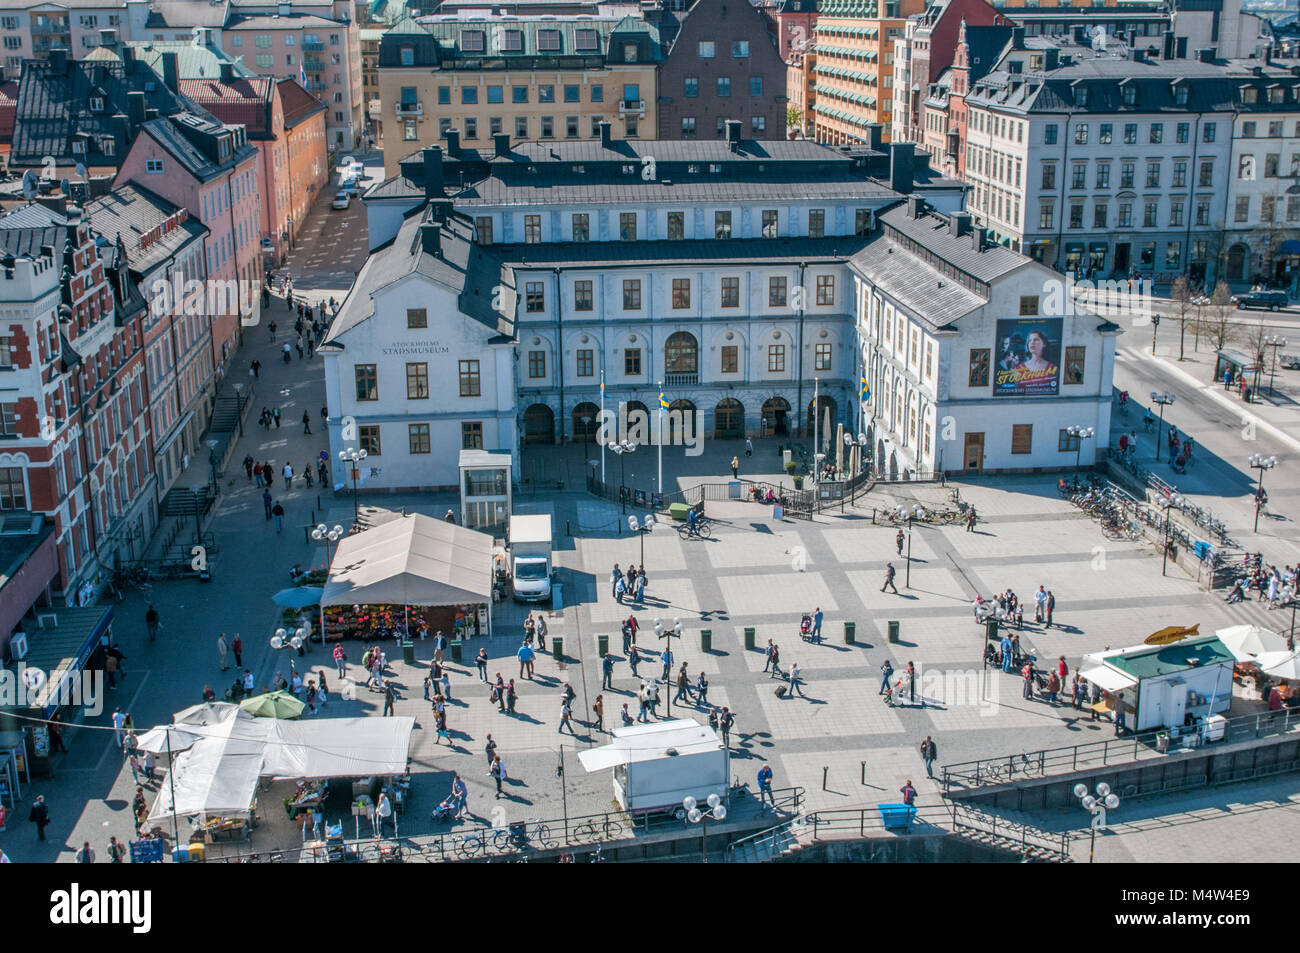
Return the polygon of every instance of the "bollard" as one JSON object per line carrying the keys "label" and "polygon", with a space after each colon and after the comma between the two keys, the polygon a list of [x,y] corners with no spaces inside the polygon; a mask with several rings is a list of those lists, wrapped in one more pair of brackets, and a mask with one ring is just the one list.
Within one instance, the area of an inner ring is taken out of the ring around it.
{"label": "bollard", "polygon": [[855,644],[856,622],[844,622],[844,644],[851,645]]}
{"label": "bollard", "polygon": [[898,643],[900,640],[900,623],[896,620],[890,620],[888,623],[888,641],[891,643]]}
{"label": "bollard", "polygon": [[828,766],[823,766],[823,775],[822,790],[827,791]]}
{"label": "bollard", "polygon": [[995,618],[991,618],[986,621],[986,636],[988,640],[995,641],[999,641],[999,621]]}
{"label": "bollard", "polygon": [[462,655],[463,641],[459,639],[455,639],[450,641],[451,660],[457,663],[462,662]]}
{"label": "bollard", "polygon": [[861,782],[862,786],[866,786],[865,775],[865,768],[866,764],[865,760],[860,762],[861,768]]}
{"label": "bollard", "polygon": [[603,658],[609,654],[609,635],[598,635],[598,657]]}
{"label": "bollard", "polygon": [[755,647],[756,631],[754,627],[746,627],[744,630],[744,645],[747,650],[753,650]]}
{"label": "bollard", "polygon": [[552,650],[553,658],[558,662],[563,660],[562,638],[558,636],[552,637]]}
{"label": "bollard", "polygon": [[700,633],[701,651],[705,653],[711,652],[711,630],[707,629],[701,629]]}

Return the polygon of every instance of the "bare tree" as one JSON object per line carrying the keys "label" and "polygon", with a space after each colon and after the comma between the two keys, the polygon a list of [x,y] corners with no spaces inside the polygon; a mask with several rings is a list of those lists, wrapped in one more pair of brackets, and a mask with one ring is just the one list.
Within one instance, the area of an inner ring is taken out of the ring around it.
{"label": "bare tree", "polygon": [[1187,317],[1193,307],[1192,300],[1195,296],[1192,286],[1188,278],[1184,275],[1175,279],[1171,288],[1170,299],[1175,304],[1180,326],[1180,340],[1179,361],[1185,360],[1185,334]]}
{"label": "bare tree", "polygon": [[1211,342],[1216,350],[1222,349],[1235,339],[1239,328],[1230,321],[1236,309],[1227,281],[1220,280],[1215,287],[1210,298],[1209,316],[1206,322],[1206,332]]}

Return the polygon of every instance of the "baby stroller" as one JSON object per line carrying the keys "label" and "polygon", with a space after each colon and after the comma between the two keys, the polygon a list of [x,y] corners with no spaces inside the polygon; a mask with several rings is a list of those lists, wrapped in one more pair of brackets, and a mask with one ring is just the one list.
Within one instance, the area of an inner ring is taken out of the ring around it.
{"label": "baby stroller", "polygon": [[810,614],[804,613],[801,619],[800,628],[800,636],[803,641],[810,641],[812,630],[812,618]]}
{"label": "baby stroller", "polygon": [[459,808],[459,804],[457,799],[450,795],[442,801],[432,813],[431,820],[435,823],[455,821]]}

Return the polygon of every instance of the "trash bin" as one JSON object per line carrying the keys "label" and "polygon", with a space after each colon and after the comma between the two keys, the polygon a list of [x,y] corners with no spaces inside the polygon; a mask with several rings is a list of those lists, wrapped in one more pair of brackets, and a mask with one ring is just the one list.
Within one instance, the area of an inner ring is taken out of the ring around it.
{"label": "trash bin", "polygon": [[402,659],[405,664],[413,664],[415,661],[415,649],[413,640],[406,639],[402,641],[401,645]]}
{"label": "trash bin", "polygon": [[855,640],[856,624],[853,622],[844,622],[844,643],[847,645],[851,645],[855,644]]}
{"label": "trash bin", "polygon": [[204,858],[205,845],[202,843],[192,843],[188,846],[189,860],[192,862],[202,862]]}
{"label": "trash bin", "polygon": [[890,620],[887,625],[888,639],[889,643],[898,643],[900,640],[900,623],[896,620]]}
{"label": "trash bin", "polygon": [[706,653],[711,651],[711,640],[712,634],[710,629],[701,629],[700,633],[701,651]]}
{"label": "trash bin", "polygon": [[459,663],[462,661],[463,640],[459,639],[453,639],[450,643],[451,655],[452,661]]}
{"label": "trash bin", "polygon": [[184,863],[189,862],[190,858],[189,852],[186,848],[177,846],[173,851],[173,862],[178,863]]}
{"label": "trash bin", "polygon": [[607,635],[598,635],[598,657],[603,658],[608,654],[609,636]]}
{"label": "trash bin", "polygon": [[746,627],[744,630],[744,645],[747,650],[752,650],[755,648],[756,636],[756,631],[754,627]]}
{"label": "trash bin", "polygon": [[995,618],[986,619],[986,635],[988,640],[997,641],[1000,639],[999,630],[999,621]]}
{"label": "trash bin", "polygon": [[552,652],[553,656],[556,661],[562,661],[563,659],[562,638],[557,636],[552,638]]}

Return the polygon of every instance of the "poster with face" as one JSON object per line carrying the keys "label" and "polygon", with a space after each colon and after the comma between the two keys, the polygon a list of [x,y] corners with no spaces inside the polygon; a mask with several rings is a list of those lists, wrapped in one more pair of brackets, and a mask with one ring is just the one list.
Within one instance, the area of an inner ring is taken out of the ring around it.
{"label": "poster with face", "polygon": [[996,326],[995,367],[993,396],[1056,396],[1059,392],[1060,356],[1063,318],[1024,318],[1000,319]]}

